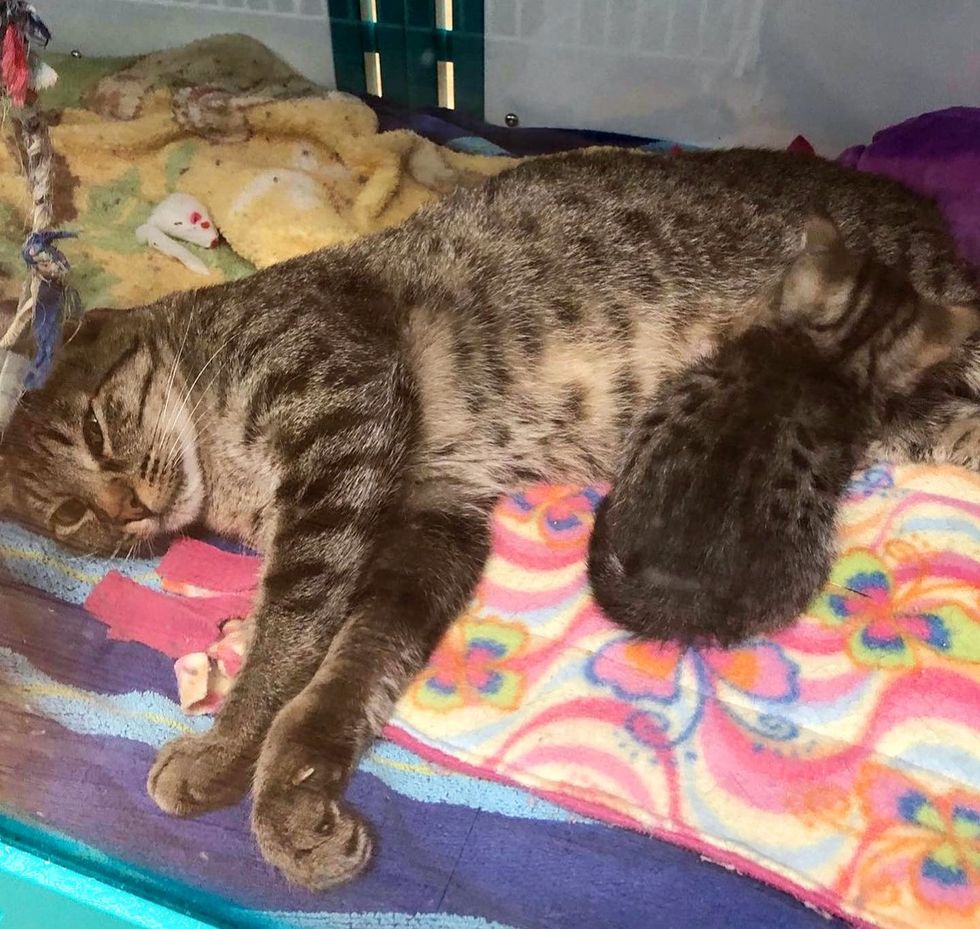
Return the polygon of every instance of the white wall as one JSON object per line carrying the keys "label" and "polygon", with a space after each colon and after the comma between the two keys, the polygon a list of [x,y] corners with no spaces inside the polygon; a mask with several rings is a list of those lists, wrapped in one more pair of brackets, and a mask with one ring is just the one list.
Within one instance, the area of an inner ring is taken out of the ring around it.
{"label": "white wall", "polygon": [[326,0],[38,0],[35,5],[54,34],[52,50],[66,51],[76,48],[89,56],[126,55],[171,47],[212,34],[239,32],[254,36],[311,79],[329,87],[335,84]]}
{"label": "white wall", "polygon": [[868,140],[877,129],[927,110],[958,104],[980,104],[980,2],[974,0],[584,0],[487,0],[487,117],[499,123],[509,111],[518,114],[522,125],[585,127],[664,136],[705,145],[749,143],[783,145],[802,132],[825,154],[836,154],[849,144]]}

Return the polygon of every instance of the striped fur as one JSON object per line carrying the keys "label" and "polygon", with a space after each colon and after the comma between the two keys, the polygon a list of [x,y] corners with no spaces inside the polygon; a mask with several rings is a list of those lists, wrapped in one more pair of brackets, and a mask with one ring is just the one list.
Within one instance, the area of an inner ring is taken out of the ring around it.
{"label": "striped fur", "polygon": [[[849,245],[869,247],[886,264],[904,270],[922,293],[941,302],[970,301],[977,296],[934,207],[888,181],[842,170],[830,163],[772,153],[735,151],[666,157],[625,152],[579,153],[527,164],[421,211],[397,229],[263,270],[249,279],[170,298],[125,314],[91,313],[63,354],[48,385],[24,404],[4,441],[6,509],[81,550],[126,550],[196,524],[252,542],[267,554],[248,660],[211,733],[165,746],[150,776],[149,789],[161,807],[186,816],[234,801],[254,784],[253,824],[262,851],[291,880],[319,889],[355,875],[371,854],[370,830],[340,800],[353,764],[476,584],[487,552],[489,508],[501,490],[532,480],[614,479],[629,431],[666,377],[688,365],[702,344],[755,306],[797,251],[803,219],[817,202],[836,219]],[[980,359],[894,413],[892,445],[935,456],[928,430],[975,415]],[[969,455],[978,432],[957,439]]]}
{"label": "striped fur", "polygon": [[794,621],[827,580],[835,548],[835,520],[847,483],[896,403],[903,403],[935,366],[949,362],[980,326],[980,308],[964,305],[947,306],[921,298],[901,274],[870,257],[848,252],[832,222],[816,217],[807,223],[802,253],[761,300],[756,312],[745,313],[721,339],[720,349],[665,380],[629,439],[616,485],[600,507],[590,545],[589,572],[595,596],[607,613],[637,635],[692,644],[734,644],[756,634],[771,632]]}

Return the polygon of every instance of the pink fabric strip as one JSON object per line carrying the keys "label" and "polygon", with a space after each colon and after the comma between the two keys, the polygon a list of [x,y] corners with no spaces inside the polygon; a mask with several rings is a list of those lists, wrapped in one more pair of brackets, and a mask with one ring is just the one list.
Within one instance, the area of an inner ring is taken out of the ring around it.
{"label": "pink fabric strip", "polygon": [[208,590],[241,593],[253,591],[257,586],[261,562],[260,558],[253,556],[244,556],[219,550],[205,543],[190,539],[180,539],[174,543],[159,565],[158,573],[165,581],[186,584]]}
{"label": "pink fabric strip", "polygon": [[219,636],[219,624],[228,617],[247,615],[250,598],[235,594],[191,599],[170,595],[144,587],[116,572],[110,572],[92,591],[85,603],[86,610],[109,627],[110,639],[140,642],[175,659],[190,652],[205,651]]}

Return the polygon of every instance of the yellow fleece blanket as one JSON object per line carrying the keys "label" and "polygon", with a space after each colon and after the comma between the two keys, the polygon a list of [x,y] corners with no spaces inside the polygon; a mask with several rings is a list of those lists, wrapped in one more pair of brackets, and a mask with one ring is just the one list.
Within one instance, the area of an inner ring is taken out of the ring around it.
{"label": "yellow fleece blanket", "polygon": [[[393,225],[458,186],[473,184],[514,164],[514,160],[453,152],[407,131],[379,132],[375,113],[355,97],[316,89],[287,75],[288,68],[251,40],[239,36],[215,38],[133,62],[53,61],[62,83],[50,100],[51,138],[57,156],[56,223],[79,234],[64,245],[84,306],[129,306],[151,301],[169,292],[240,277],[260,267]],[[157,203],[173,192],[191,193],[208,208],[224,240],[221,247],[209,250],[188,246],[210,269],[207,278],[137,241],[135,233]],[[24,269],[19,253],[25,235],[27,196],[11,119],[3,127],[5,145],[0,148],[0,299],[9,311],[18,295]],[[255,79],[254,57],[267,57],[268,85]],[[197,61],[197,85],[187,86],[185,59]]]}

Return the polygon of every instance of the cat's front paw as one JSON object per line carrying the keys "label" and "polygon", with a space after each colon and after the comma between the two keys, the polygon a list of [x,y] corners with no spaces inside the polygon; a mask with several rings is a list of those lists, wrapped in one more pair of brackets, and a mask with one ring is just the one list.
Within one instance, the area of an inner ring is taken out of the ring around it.
{"label": "cat's front paw", "polygon": [[316,789],[288,781],[269,788],[258,798],[253,808],[252,827],[262,855],[290,882],[313,891],[322,891],[351,880],[363,871],[370,861],[374,843],[369,826],[359,814],[347,805]]}
{"label": "cat's front paw", "polygon": [[980,417],[970,417],[953,421],[941,434],[936,445],[936,459],[976,471],[980,471]]}
{"label": "cat's front paw", "polygon": [[252,765],[243,754],[240,746],[213,733],[201,735],[187,735],[167,743],[159,752],[147,780],[147,792],[162,810],[176,816],[189,817],[237,803],[245,796],[250,786]]}
{"label": "cat's front paw", "polygon": [[356,760],[356,752],[341,742],[332,741],[327,734],[337,729],[314,713],[315,706],[299,697],[280,712],[265,740],[256,771],[252,820],[252,828],[263,856],[291,882],[317,892],[351,880],[368,866],[374,845],[371,829],[364,819],[341,800]]}
{"label": "cat's front paw", "polygon": [[351,880],[364,870],[371,859],[374,843],[369,825],[357,812],[339,800],[341,786],[346,780],[345,770],[315,756],[303,757],[303,753],[292,750],[272,758],[262,757],[260,778],[253,807],[252,827],[262,855],[291,882],[313,891],[322,891]]}

